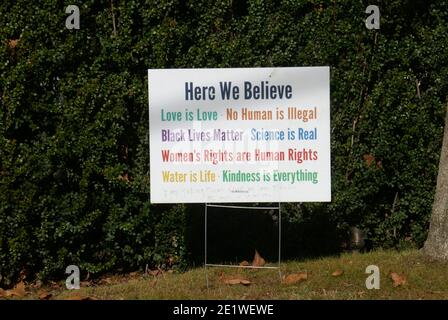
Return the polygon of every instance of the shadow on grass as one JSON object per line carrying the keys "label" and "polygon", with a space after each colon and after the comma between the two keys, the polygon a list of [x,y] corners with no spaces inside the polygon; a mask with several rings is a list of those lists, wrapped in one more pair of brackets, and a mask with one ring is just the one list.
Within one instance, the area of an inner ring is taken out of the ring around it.
{"label": "shadow on grass", "polygon": [[[276,263],[278,259],[278,238],[279,234],[278,223],[278,210],[253,210],[218,208],[208,208],[207,221],[207,263],[216,263],[237,264],[245,260],[251,263],[253,258],[256,249],[268,263]],[[315,210],[305,218],[297,219],[285,210],[282,214],[282,223],[281,260],[316,258],[323,256],[336,255],[341,252],[341,244],[345,238],[345,232],[338,230],[325,209]],[[201,266],[204,262],[204,204],[196,204],[187,206],[187,223],[186,236],[187,250],[190,254],[191,263],[196,266]]]}

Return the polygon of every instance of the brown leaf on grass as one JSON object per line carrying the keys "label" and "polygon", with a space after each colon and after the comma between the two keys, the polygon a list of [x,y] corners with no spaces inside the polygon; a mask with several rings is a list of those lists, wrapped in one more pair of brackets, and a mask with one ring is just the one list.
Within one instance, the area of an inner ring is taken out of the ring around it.
{"label": "brown leaf on grass", "polygon": [[251,284],[251,282],[249,280],[245,279],[241,279],[240,282],[241,284],[247,286]]}
{"label": "brown leaf on grass", "polygon": [[233,285],[241,284],[247,286],[251,284],[252,283],[248,280],[244,278],[226,278],[228,279],[223,279],[223,282],[224,284]]}
{"label": "brown leaf on grass", "polygon": [[331,275],[334,277],[338,277],[344,274],[344,271],[340,269],[338,269],[334,271]]}
{"label": "brown leaf on grass", "polygon": [[308,279],[308,274],[305,272],[299,272],[301,273],[290,274],[285,277],[283,281],[284,284],[292,284],[301,282]]}
{"label": "brown leaf on grass", "polygon": [[258,266],[256,267],[264,266],[266,262],[265,261],[258,252],[256,249],[255,252],[254,258],[252,264],[252,266]]}
{"label": "brown leaf on grass", "polygon": [[52,296],[52,294],[47,292],[46,290],[40,290],[39,293],[39,300],[49,300]]}
{"label": "brown leaf on grass", "polygon": [[23,281],[21,282],[19,282],[12,290],[8,290],[6,293],[7,296],[12,297],[24,297],[26,294],[25,285]]}
{"label": "brown leaf on grass", "polygon": [[390,275],[391,279],[393,283],[393,287],[396,287],[401,286],[406,284],[407,280],[406,276],[403,274],[400,275],[400,274],[393,272],[391,272]]}
{"label": "brown leaf on grass", "polygon": [[0,289],[0,297],[7,298],[16,297],[20,298],[25,296],[27,292],[26,293],[25,285],[23,281],[20,281],[13,289],[9,290],[6,290]]}
{"label": "brown leaf on grass", "polygon": [[246,286],[251,284],[251,283],[248,279],[238,276],[232,276],[234,275],[228,276],[226,275],[222,272],[221,271],[219,278],[224,284],[233,285],[241,284]]}

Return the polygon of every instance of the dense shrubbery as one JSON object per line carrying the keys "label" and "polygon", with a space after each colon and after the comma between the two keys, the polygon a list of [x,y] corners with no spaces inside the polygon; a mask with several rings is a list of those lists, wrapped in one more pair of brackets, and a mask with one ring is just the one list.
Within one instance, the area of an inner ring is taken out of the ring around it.
{"label": "dense shrubbery", "polygon": [[68,264],[78,264],[82,270],[97,273],[185,262],[187,255],[184,226],[186,217],[184,206],[153,206],[149,205],[148,127],[146,69],[151,68],[292,66],[331,65],[333,203],[329,204],[285,205],[289,227],[311,224],[315,213],[339,230],[355,225],[365,228],[375,246],[421,245],[425,238],[434,190],[448,87],[448,5],[442,1],[389,1],[381,6],[381,30],[367,30],[364,25],[366,2],[348,0],[343,2],[310,0],[183,1],[179,0],[139,1],[69,1],[81,8],[81,30],[65,30],[65,5],[47,0],[30,4],[26,1],[5,1],[0,6],[0,218],[0,284],[8,284],[23,268],[44,277],[60,277]]}

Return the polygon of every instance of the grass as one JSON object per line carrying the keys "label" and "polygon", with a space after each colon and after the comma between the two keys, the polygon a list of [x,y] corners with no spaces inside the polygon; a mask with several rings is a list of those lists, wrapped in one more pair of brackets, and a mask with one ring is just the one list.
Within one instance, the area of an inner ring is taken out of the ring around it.
{"label": "grass", "polygon": [[[283,262],[281,271],[283,275],[301,272],[307,272],[307,279],[298,283],[288,284],[282,283],[277,270],[265,270],[218,268],[209,268],[210,288],[206,288],[204,268],[193,269],[183,273],[164,273],[159,276],[135,274],[131,276],[114,276],[105,278],[98,283],[86,287],[87,283],[82,283],[80,290],[71,291],[61,288],[44,288],[52,293],[52,299],[84,298],[89,297],[97,299],[250,299],[448,299],[448,264],[427,260],[418,250],[398,251],[377,251],[363,254],[357,253],[348,253],[338,256],[302,261]],[[365,280],[369,275],[365,273],[366,266],[376,264],[380,269],[380,290],[368,290],[365,285]],[[243,277],[251,282],[249,286],[224,284],[221,277],[228,278]],[[395,288],[390,275],[391,271],[405,276],[406,283]],[[34,293],[28,293],[27,298],[38,298],[37,288]],[[342,270],[343,274],[336,277],[331,274],[337,270]]]}

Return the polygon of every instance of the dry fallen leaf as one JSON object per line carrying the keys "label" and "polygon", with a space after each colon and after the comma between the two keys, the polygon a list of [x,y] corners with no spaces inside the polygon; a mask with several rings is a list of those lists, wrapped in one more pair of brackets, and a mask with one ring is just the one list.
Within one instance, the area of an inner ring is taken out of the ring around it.
{"label": "dry fallen leaf", "polygon": [[393,287],[397,287],[406,284],[407,280],[405,275],[401,274],[401,275],[391,271],[390,276],[393,282]]}
{"label": "dry fallen leaf", "polygon": [[7,296],[11,297],[15,296],[21,298],[19,297],[24,297],[26,294],[25,286],[24,282],[19,282],[12,290],[8,290],[6,293]]}
{"label": "dry fallen leaf", "polygon": [[230,285],[234,285],[241,284],[246,286],[251,284],[252,283],[248,280],[243,278],[232,278],[228,279],[224,279],[223,282],[226,284]]}
{"label": "dry fallen leaf", "polygon": [[265,261],[258,252],[256,249],[255,252],[254,258],[252,264],[252,266],[256,266],[258,267],[263,266],[265,265]]}
{"label": "dry fallen leaf", "polygon": [[40,290],[39,293],[39,300],[49,300],[52,296],[52,294],[47,292],[46,290]]}
{"label": "dry fallen leaf", "polygon": [[251,284],[251,283],[248,279],[237,276],[227,276],[222,272],[221,271],[219,278],[224,284],[233,285],[241,284],[246,286]]}
{"label": "dry fallen leaf", "polygon": [[283,283],[286,284],[292,284],[297,283],[302,281],[307,280],[308,276],[306,272],[299,272],[301,273],[290,274],[284,278]]}
{"label": "dry fallen leaf", "polygon": [[240,283],[246,286],[251,284],[251,282],[249,280],[245,279],[241,279]]}
{"label": "dry fallen leaf", "polygon": [[344,274],[344,271],[340,269],[338,269],[334,271],[331,275],[334,277],[338,277]]}

